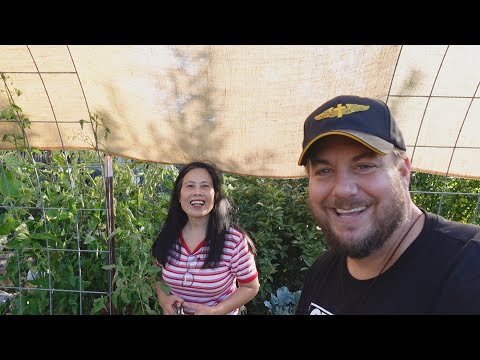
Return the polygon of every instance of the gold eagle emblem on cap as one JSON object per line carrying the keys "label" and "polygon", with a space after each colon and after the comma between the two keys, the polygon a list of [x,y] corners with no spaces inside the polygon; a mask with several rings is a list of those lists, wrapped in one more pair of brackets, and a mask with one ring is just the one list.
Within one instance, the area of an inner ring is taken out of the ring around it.
{"label": "gold eagle emblem on cap", "polygon": [[346,104],[343,107],[342,104],[338,104],[336,107],[332,107],[326,110],[313,118],[316,120],[321,120],[327,118],[331,118],[336,117],[340,118],[344,115],[347,115],[352,113],[364,111],[369,110],[370,106],[355,104]]}

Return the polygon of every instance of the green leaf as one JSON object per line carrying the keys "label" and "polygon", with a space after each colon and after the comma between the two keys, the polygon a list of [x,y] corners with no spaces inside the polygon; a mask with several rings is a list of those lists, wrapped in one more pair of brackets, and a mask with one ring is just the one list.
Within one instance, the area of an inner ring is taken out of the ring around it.
{"label": "green leaf", "polygon": [[89,234],[87,234],[85,240],[84,239],[84,244],[88,244],[92,242],[96,241],[96,238]]}
{"label": "green leaf", "polygon": [[40,240],[44,239],[43,240],[47,239],[47,240],[52,238],[52,234],[47,232],[48,233],[32,233],[28,236],[33,239]]}
{"label": "green leaf", "polygon": [[106,306],[107,302],[107,298],[103,296],[101,296],[101,297],[94,300],[93,306],[91,312],[92,315],[100,313]]}
{"label": "green leaf", "polygon": [[120,299],[126,304],[130,303],[129,294],[127,290],[128,289],[122,288],[120,294]]}
{"label": "green leaf", "polygon": [[101,267],[102,269],[107,270],[111,270],[116,268],[116,265],[115,264],[111,264],[109,265],[105,265]]}
{"label": "green leaf", "polygon": [[9,235],[19,224],[18,220],[15,220],[10,217],[9,217],[5,219],[3,223],[0,224],[0,235]]}
{"label": "green leaf", "polygon": [[16,233],[15,238],[20,240],[24,240],[30,238],[29,230],[26,224],[24,223],[22,223],[15,229]]}
{"label": "green leaf", "polygon": [[6,196],[10,196],[13,198],[20,196],[20,190],[23,184],[18,180],[14,178],[11,172],[7,169],[3,169],[3,171],[0,171],[0,193]]}
{"label": "green leaf", "polygon": [[162,281],[160,284],[161,289],[165,294],[169,295],[170,293],[170,287]]}

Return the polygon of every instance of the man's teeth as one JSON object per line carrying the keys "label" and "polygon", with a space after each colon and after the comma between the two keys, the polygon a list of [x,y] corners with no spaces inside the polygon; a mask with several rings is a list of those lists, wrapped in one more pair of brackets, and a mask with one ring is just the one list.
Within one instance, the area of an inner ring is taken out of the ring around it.
{"label": "man's teeth", "polygon": [[363,207],[359,207],[347,210],[345,209],[336,209],[337,213],[346,214],[354,212],[357,212],[362,211],[366,209],[366,206],[361,206]]}

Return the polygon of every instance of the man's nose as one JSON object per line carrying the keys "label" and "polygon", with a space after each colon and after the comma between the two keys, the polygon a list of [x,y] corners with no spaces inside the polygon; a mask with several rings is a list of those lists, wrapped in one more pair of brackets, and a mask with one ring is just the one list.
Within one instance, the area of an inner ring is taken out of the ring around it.
{"label": "man's nose", "polygon": [[337,171],[335,175],[335,182],[332,194],[337,197],[343,198],[353,196],[357,194],[358,192],[357,180],[354,175],[347,171]]}

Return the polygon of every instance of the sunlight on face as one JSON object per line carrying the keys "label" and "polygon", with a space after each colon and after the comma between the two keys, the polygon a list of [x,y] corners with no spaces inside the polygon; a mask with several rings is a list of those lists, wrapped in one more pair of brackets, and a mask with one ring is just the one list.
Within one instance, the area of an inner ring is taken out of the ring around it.
{"label": "sunlight on face", "polygon": [[180,192],[180,203],[182,208],[189,218],[200,218],[208,216],[214,205],[214,199],[215,191],[214,191],[212,179],[208,171],[202,168],[196,168],[191,170],[184,176]]}
{"label": "sunlight on face", "polygon": [[363,258],[373,253],[383,245],[390,235],[406,218],[406,213],[408,197],[400,172],[392,155],[381,156],[357,142],[344,136],[327,136],[312,147],[308,164],[309,182],[309,199],[310,209],[317,223],[324,232],[327,245],[336,252],[356,258]]}

